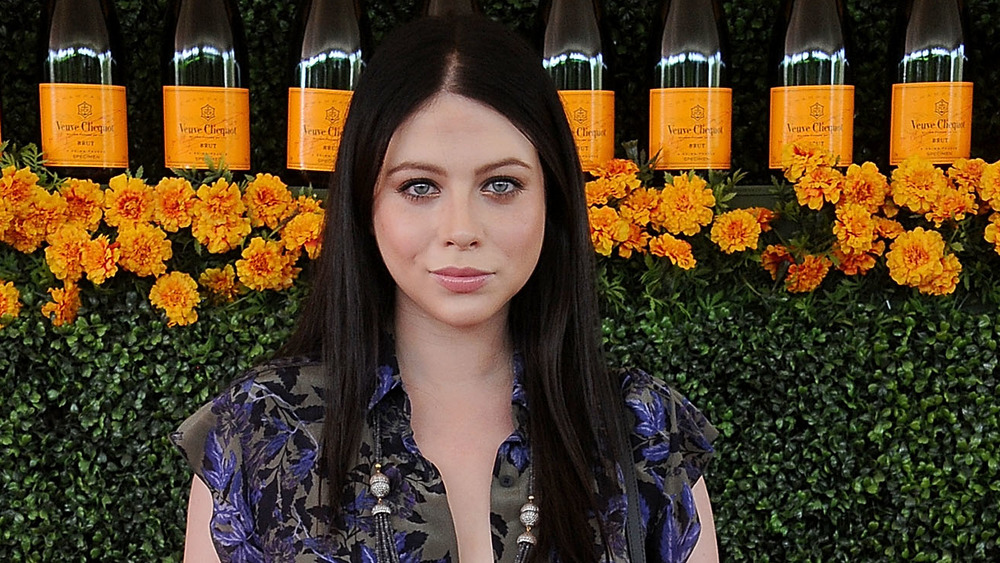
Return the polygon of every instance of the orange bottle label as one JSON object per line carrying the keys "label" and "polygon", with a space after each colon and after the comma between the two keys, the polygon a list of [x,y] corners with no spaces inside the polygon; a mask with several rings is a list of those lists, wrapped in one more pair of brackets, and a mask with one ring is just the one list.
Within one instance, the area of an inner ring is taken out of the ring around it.
{"label": "orange bottle label", "polygon": [[660,88],[650,90],[650,157],[659,153],[655,166],[658,170],[730,169],[731,154],[732,90],[728,88]]}
{"label": "orange bottle label", "polygon": [[165,165],[169,168],[206,168],[205,154],[217,163],[223,159],[230,170],[250,170],[249,113],[249,90],[244,88],[200,87],[191,86],[163,86]]}
{"label": "orange bottle label", "polygon": [[822,85],[772,88],[770,106],[770,137],[769,166],[773,169],[781,168],[782,149],[786,144],[795,143],[823,150],[834,155],[842,167],[852,164],[853,142],[854,86]]}
{"label": "orange bottle label", "polygon": [[289,88],[288,119],[287,167],[291,169],[323,171],[332,171],[334,168],[344,122],[353,92],[349,91],[308,88]]}
{"label": "orange bottle label", "polygon": [[614,157],[614,91],[560,90],[559,94],[571,129],[573,133],[582,167],[584,171],[593,171]]}
{"label": "orange bottle label", "polygon": [[892,93],[890,164],[896,166],[909,156],[918,155],[935,164],[949,164],[960,158],[968,158],[970,154],[971,140],[973,84],[969,82],[927,82],[921,83],[893,84]]}
{"label": "orange bottle label", "polygon": [[42,150],[50,166],[66,166],[124,168],[128,167],[127,123],[126,110],[126,90],[123,86],[88,84],[42,83],[39,87]]}

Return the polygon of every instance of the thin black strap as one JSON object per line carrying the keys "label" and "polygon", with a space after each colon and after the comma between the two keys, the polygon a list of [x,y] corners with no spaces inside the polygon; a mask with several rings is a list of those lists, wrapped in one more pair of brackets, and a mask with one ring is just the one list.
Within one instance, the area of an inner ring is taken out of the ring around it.
{"label": "thin black strap", "polygon": [[621,437],[621,451],[625,458],[620,464],[624,477],[626,490],[627,512],[626,532],[630,563],[646,563],[645,540],[643,529],[640,521],[639,506],[639,498],[635,465],[629,436],[630,432],[627,424],[625,423]]}

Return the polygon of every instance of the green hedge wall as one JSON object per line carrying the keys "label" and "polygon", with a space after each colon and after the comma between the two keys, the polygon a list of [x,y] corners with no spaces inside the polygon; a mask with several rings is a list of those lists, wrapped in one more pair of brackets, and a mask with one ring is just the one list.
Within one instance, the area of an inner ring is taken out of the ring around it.
{"label": "green hedge wall", "polygon": [[[288,45],[295,8],[291,0],[242,0],[238,3],[244,18],[250,58],[252,169],[277,173],[285,167],[285,116]],[[773,18],[781,1],[732,0],[723,2],[731,34],[734,99],[733,166],[749,172],[748,182],[770,184],[767,162],[768,92],[766,55]],[[123,31],[128,70],[130,156],[133,169],[141,165],[155,177],[162,172],[162,128],[160,50],[166,0],[115,0]],[[0,78],[3,94],[3,135],[20,143],[38,142],[38,37],[41,4],[35,0],[0,0]],[[857,91],[856,160],[880,160],[885,151],[888,37],[897,2],[846,0],[853,21]],[[659,7],[656,0],[603,0],[602,5],[614,45],[617,64],[612,70],[617,96],[617,136],[620,141],[639,139],[641,147],[647,143],[648,77],[646,50],[656,26],[651,23]],[[976,86],[972,153],[991,162],[1000,158],[1000,24],[1000,0],[968,0],[971,23],[970,67],[974,69]],[[484,12],[526,35],[532,29],[539,0],[479,0]],[[420,2],[413,0],[366,0],[376,41],[396,24],[413,18]]]}
{"label": "green hedge wall", "polygon": [[[907,290],[840,286],[794,297],[763,284],[758,267],[737,266],[724,290],[697,285],[688,274],[680,274],[649,297],[640,282],[641,264],[602,259],[606,341],[613,364],[641,366],[668,381],[701,407],[721,432],[709,477],[723,561],[993,561],[1000,557],[1000,520],[995,499],[1000,495],[1000,383],[996,375],[1000,326],[995,307],[973,306],[969,294],[923,299]],[[0,411],[0,561],[180,560],[189,470],[166,438],[180,421],[248,366],[274,350],[290,330],[303,290],[300,285],[289,294],[254,294],[222,309],[203,308],[195,325],[168,329],[146,298],[150,282],[121,277],[99,293],[87,292],[76,324],[56,329],[36,311],[47,295],[23,292],[23,313],[0,333],[0,386],[6,396]],[[35,268],[34,259],[0,247],[0,271]]]}

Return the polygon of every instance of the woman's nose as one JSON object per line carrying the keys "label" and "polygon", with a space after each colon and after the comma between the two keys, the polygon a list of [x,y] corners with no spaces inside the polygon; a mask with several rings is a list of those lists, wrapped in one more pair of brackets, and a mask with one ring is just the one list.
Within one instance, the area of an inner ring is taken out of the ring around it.
{"label": "woman's nose", "polygon": [[461,197],[456,197],[451,199],[445,207],[442,227],[446,245],[455,246],[461,249],[474,248],[480,244],[481,232],[471,198]]}

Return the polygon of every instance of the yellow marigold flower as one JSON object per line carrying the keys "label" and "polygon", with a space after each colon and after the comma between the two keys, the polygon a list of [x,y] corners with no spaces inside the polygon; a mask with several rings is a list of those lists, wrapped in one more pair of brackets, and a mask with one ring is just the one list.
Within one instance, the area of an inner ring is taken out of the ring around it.
{"label": "yellow marigold flower", "polygon": [[644,227],[650,223],[652,212],[658,207],[660,200],[659,191],[648,189],[638,188],[633,191],[621,202],[619,211],[622,217],[640,227]]}
{"label": "yellow marigold flower", "polygon": [[153,215],[153,193],[149,186],[140,178],[130,178],[122,173],[109,181],[109,187],[105,194],[104,206],[105,210],[105,222],[111,226],[121,226],[151,222]]}
{"label": "yellow marigold flower", "polygon": [[150,291],[149,296],[151,304],[164,311],[168,319],[168,326],[184,326],[194,323],[199,318],[195,309],[201,299],[197,290],[197,284],[188,274],[177,271],[158,277]]}
{"label": "yellow marigold flower", "polygon": [[673,235],[683,234],[696,235],[702,227],[711,223],[714,215],[712,208],[716,202],[712,191],[705,180],[697,176],[680,175],[673,177],[671,184],[664,187],[660,194],[660,202],[651,215],[653,225],[662,227]]}
{"label": "yellow marigold flower", "polygon": [[859,254],[867,252],[872,248],[875,238],[876,222],[867,208],[859,204],[852,204],[838,206],[836,213],[836,220],[833,227],[833,231],[841,248],[848,254]]}
{"label": "yellow marigold flower", "polygon": [[890,240],[893,240],[905,231],[904,227],[898,222],[894,220],[875,216],[874,218],[875,224],[875,233],[878,237]]}
{"label": "yellow marigold flower", "polygon": [[912,231],[902,233],[892,243],[889,251],[886,255],[890,275],[895,282],[901,285],[915,287],[928,283],[943,272],[943,261],[945,244],[941,235],[936,231],[918,227]]}
{"label": "yellow marigold flower", "polygon": [[316,259],[322,247],[322,237],[324,222],[324,215],[321,209],[319,213],[301,213],[293,217],[281,230],[281,239],[287,251],[294,252],[304,248],[310,259]]}
{"label": "yellow marigold flower", "polygon": [[165,231],[176,232],[180,229],[189,227],[192,221],[191,212],[195,202],[196,194],[190,182],[183,178],[164,177],[153,189],[153,218]]}
{"label": "yellow marigold flower", "polygon": [[612,191],[610,182],[605,178],[600,177],[588,182],[585,185],[586,200],[589,207],[606,205],[610,199]]}
{"label": "yellow marigold flower", "polygon": [[622,176],[635,175],[639,172],[639,168],[633,161],[626,159],[621,159],[613,158],[597,168],[593,173],[597,177],[609,178],[615,176]]}
{"label": "yellow marigold flower", "polygon": [[234,184],[229,184],[221,178],[210,186],[202,185],[197,191],[198,198],[192,209],[192,233],[195,239],[207,248],[210,253],[222,253],[237,247],[251,231],[250,219],[244,216],[245,208],[238,186]]}
{"label": "yellow marigold flower", "polygon": [[767,232],[771,230],[771,223],[779,216],[774,211],[764,207],[752,207],[745,210],[754,215],[761,228],[762,232]]}
{"label": "yellow marigold flower", "polygon": [[51,319],[53,326],[60,326],[75,322],[81,302],[78,286],[74,283],[70,282],[66,282],[63,289],[53,288],[49,288],[48,292],[51,296],[53,301],[47,303],[42,306],[41,311],[42,315]]}
{"label": "yellow marigold flower", "polygon": [[89,280],[97,286],[117,274],[118,269],[118,263],[121,257],[121,246],[118,242],[110,243],[107,236],[102,235],[87,244],[83,249],[81,257],[81,264]]}
{"label": "yellow marigold flower", "polygon": [[619,247],[619,255],[624,258],[630,258],[633,252],[637,252],[641,254],[645,253],[650,236],[638,225],[634,223],[630,223],[628,236],[626,240],[622,241]]}
{"label": "yellow marigold flower", "polygon": [[990,206],[993,210],[1000,210],[1000,160],[999,161],[986,165],[983,171],[978,188],[979,197]]}
{"label": "yellow marigold flower", "polygon": [[921,293],[933,295],[944,295],[953,293],[957,285],[962,267],[957,257],[953,254],[949,254],[941,259],[941,273],[916,287]]}
{"label": "yellow marigold flower", "polygon": [[249,184],[243,197],[253,228],[265,225],[269,228],[275,229],[281,221],[288,217],[295,207],[295,203],[286,185],[276,176],[269,174],[257,174]]}
{"label": "yellow marigold flower", "polygon": [[848,167],[843,183],[840,204],[855,204],[864,206],[872,214],[878,211],[884,203],[889,192],[889,186],[886,176],[880,173],[876,165],[870,162],[865,162],[861,165],[852,164]]}
{"label": "yellow marigold flower", "polygon": [[927,161],[918,156],[913,156],[906,159],[892,174],[891,192],[894,202],[901,207],[906,207],[917,213],[926,213],[930,211],[940,192],[947,187],[947,181],[943,171]]}
{"label": "yellow marigold flower", "polygon": [[994,245],[994,250],[1000,255],[1000,213],[993,213],[990,217],[990,224],[986,226],[984,233],[984,239]]}
{"label": "yellow marigold flower", "polygon": [[666,233],[649,240],[649,251],[653,256],[665,257],[669,258],[674,265],[686,270],[690,270],[696,266],[696,261],[693,256],[691,245],[687,242],[676,238]]}
{"label": "yellow marigold flower", "polygon": [[6,200],[0,199],[0,242],[6,241],[5,234],[12,224],[14,220],[14,205]]}
{"label": "yellow marigold flower", "polygon": [[322,212],[322,209],[319,200],[313,197],[305,195],[301,195],[295,200],[296,208],[299,213]]}
{"label": "yellow marigold flower", "polygon": [[38,181],[38,176],[33,173],[27,167],[19,169],[13,166],[4,167],[0,179],[0,200],[5,200],[15,207],[20,204],[29,200],[36,189]]}
{"label": "yellow marigold flower", "polygon": [[3,240],[22,253],[31,253],[38,249],[43,241],[66,221],[67,204],[60,194],[50,193],[43,189],[36,186],[31,191],[29,197],[14,207],[13,218],[8,225]]}
{"label": "yellow marigold flower", "polygon": [[8,317],[13,318],[18,317],[22,306],[20,300],[20,294],[12,282],[4,282],[0,279],[0,329],[3,329],[6,325],[3,320]]}
{"label": "yellow marigold flower", "polygon": [[781,165],[787,180],[791,182],[796,182],[803,176],[817,168],[824,167],[829,167],[834,164],[830,154],[816,147],[810,147],[791,142],[782,148]]}
{"label": "yellow marigold flower", "polygon": [[206,289],[213,295],[213,299],[219,302],[232,302],[240,291],[239,286],[236,281],[235,271],[232,265],[228,264],[223,268],[210,268],[205,270],[199,277],[199,284]]}
{"label": "yellow marigold flower", "polygon": [[786,265],[790,265],[794,263],[794,259],[786,247],[782,245],[768,245],[761,255],[761,262],[762,266],[771,276],[773,280],[777,280],[780,270]]}
{"label": "yellow marigold flower", "polygon": [[931,209],[925,214],[926,220],[934,222],[937,228],[945,221],[960,221],[965,218],[966,214],[975,214],[978,210],[975,193],[947,185],[939,191],[937,198],[931,204]]}
{"label": "yellow marigold flower", "polygon": [[858,254],[846,253],[839,246],[835,246],[833,254],[837,262],[837,269],[848,275],[864,275],[876,265],[876,257],[882,254],[885,248],[885,241],[877,241],[869,252],[857,253]]}
{"label": "yellow marigold flower", "polygon": [[629,235],[629,223],[621,218],[615,209],[610,207],[592,207],[588,209],[591,237],[597,252],[605,256],[609,256],[615,244],[626,240]]}
{"label": "yellow marigold flower", "polygon": [[717,216],[712,226],[710,234],[710,238],[727,254],[739,251],[756,248],[761,230],[760,225],[755,215],[744,209],[736,209]]}
{"label": "yellow marigold flower", "polygon": [[57,279],[66,282],[76,282],[84,275],[84,268],[82,263],[84,248],[90,244],[91,240],[87,232],[79,223],[67,223],[47,239],[50,245],[45,248],[46,261],[50,270]]}
{"label": "yellow marigold flower", "polygon": [[166,261],[172,257],[171,241],[167,239],[165,232],[158,228],[149,224],[139,223],[132,226],[126,226],[120,229],[116,242],[120,245],[121,255],[119,263],[123,269],[130,271],[141,277],[150,276],[159,276],[166,271]]}
{"label": "yellow marigold flower", "polygon": [[297,258],[297,254],[283,254],[282,249],[282,243],[265,240],[256,236],[242,252],[242,259],[236,261],[236,270],[241,283],[252,290],[262,291],[268,289],[283,290],[291,286],[300,269],[292,267]]}
{"label": "yellow marigold flower", "polygon": [[959,189],[969,192],[974,192],[980,184],[983,172],[985,171],[987,164],[984,160],[978,158],[974,159],[966,159],[962,158],[957,160],[947,171],[947,176]]}
{"label": "yellow marigold flower", "polygon": [[835,169],[827,166],[820,166],[807,170],[794,186],[798,204],[818,211],[827,201],[835,205],[840,200],[845,176]]}
{"label": "yellow marigold flower", "polygon": [[99,184],[89,180],[69,179],[60,187],[60,192],[67,204],[67,221],[74,223],[79,223],[87,232],[92,232],[99,227],[103,214],[103,207],[105,195]]}
{"label": "yellow marigold flower", "polygon": [[787,274],[785,280],[785,286],[788,291],[796,293],[814,291],[821,283],[827,274],[832,264],[828,258],[822,256],[808,255],[803,258],[802,263],[791,264],[788,268]]}

